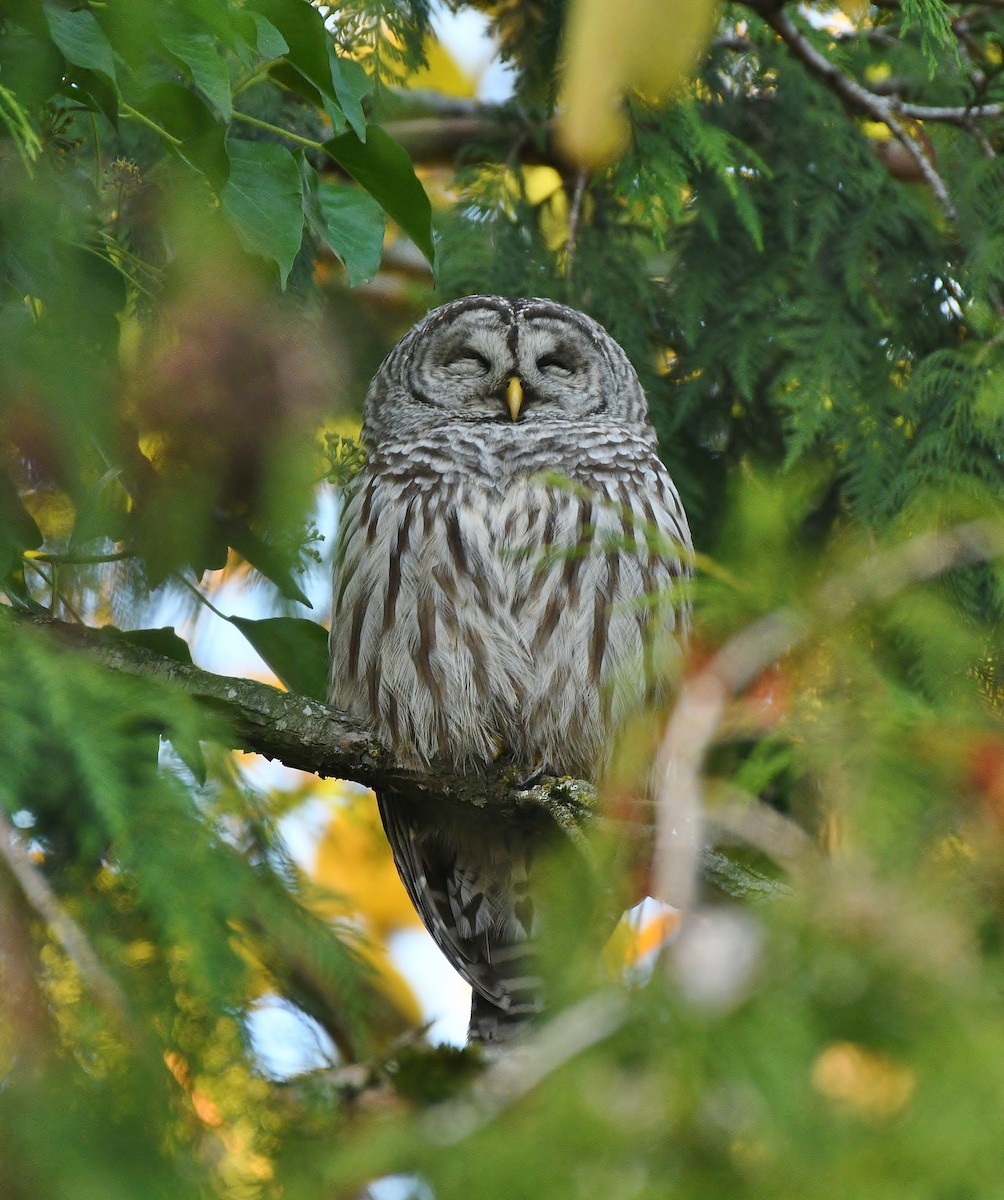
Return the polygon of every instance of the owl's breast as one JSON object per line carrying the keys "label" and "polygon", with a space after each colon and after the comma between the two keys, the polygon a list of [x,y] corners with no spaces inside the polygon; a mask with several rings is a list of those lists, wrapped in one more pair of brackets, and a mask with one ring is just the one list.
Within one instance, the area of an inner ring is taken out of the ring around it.
{"label": "owl's breast", "polygon": [[[537,470],[513,470],[511,460],[491,471],[463,471],[441,458],[438,471],[423,471],[413,458],[410,471],[371,463],[346,511],[339,543],[331,640],[333,702],[374,726],[385,741],[404,757],[444,758],[465,769],[506,754],[528,768],[541,761],[557,771],[584,775],[594,766],[610,724],[640,696],[646,630],[654,609],[643,598],[668,581],[673,569],[643,544],[626,512],[666,522],[623,470],[606,476],[598,464],[590,467],[597,492],[580,481],[558,482]],[[481,447],[480,468],[491,460]]]}
{"label": "owl's breast", "polygon": [[347,506],[338,545],[332,621],[332,702],[372,725],[401,756],[427,760],[439,756],[466,768],[489,762],[514,741],[523,705],[529,661],[509,604],[515,563],[499,544],[495,533],[504,495],[496,486],[450,479],[445,472],[427,481],[416,475],[395,477],[370,471]]}

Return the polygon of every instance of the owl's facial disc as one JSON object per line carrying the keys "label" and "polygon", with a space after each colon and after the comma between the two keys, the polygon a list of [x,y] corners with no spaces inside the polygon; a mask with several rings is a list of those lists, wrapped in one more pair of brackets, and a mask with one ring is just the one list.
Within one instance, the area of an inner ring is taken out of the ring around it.
{"label": "owl's facial disc", "polygon": [[449,410],[454,417],[475,422],[511,420],[506,389],[515,373],[515,361],[510,345],[511,333],[502,313],[489,309],[465,313],[436,331],[411,377],[412,390],[434,408]]}
{"label": "owl's facial disc", "polygon": [[610,391],[606,361],[581,329],[561,318],[535,313],[522,321],[516,348],[518,374],[529,394],[536,399],[541,415],[574,419],[594,412]]}
{"label": "owl's facial disc", "polygon": [[410,394],[424,405],[464,422],[517,424],[577,420],[605,409],[611,391],[609,360],[588,328],[570,320],[559,307],[538,301],[531,308],[487,297],[479,306],[443,310],[443,318],[430,329],[421,354],[409,369]]}

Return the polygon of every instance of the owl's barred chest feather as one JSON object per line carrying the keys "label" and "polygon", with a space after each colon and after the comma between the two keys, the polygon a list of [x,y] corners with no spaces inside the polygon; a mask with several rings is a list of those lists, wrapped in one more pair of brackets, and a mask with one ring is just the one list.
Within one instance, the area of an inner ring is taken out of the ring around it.
{"label": "owl's barred chest feather", "polygon": [[[686,541],[686,528],[675,492],[646,440],[606,429],[578,439],[575,460],[539,444],[514,454],[509,429],[472,445],[440,436],[399,450],[386,446],[374,456],[344,514],[332,632],[334,702],[375,726],[398,754],[426,760],[437,756],[471,770],[505,753],[527,769],[542,762],[555,771],[588,775],[595,767],[609,729],[641,696],[644,668],[653,673],[653,625],[672,629],[674,609],[642,600],[670,584],[680,566],[666,546],[652,546],[652,530]],[[541,452],[556,471],[571,478],[566,486],[540,478]]]}

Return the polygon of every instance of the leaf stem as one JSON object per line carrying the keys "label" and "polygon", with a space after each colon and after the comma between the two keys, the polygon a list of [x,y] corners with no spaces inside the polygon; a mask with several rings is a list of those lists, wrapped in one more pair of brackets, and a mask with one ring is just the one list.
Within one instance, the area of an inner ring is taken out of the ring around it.
{"label": "leaf stem", "polygon": [[206,606],[213,614],[222,619],[229,622],[230,618],[215,606],[203,592],[198,587],[193,584],[182,574],[178,572],[175,577],[198,598],[202,604]]}
{"label": "leaf stem", "polygon": [[125,116],[138,120],[160,136],[170,144],[177,148],[183,145],[182,139],[176,137],[144,114],[124,101],[120,101],[120,108]]}
{"label": "leaf stem", "polygon": [[24,557],[33,561],[61,565],[90,565],[116,562],[135,557],[136,553],[133,549],[106,553],[84,554],[80,555],[51,553],[39,551],[24,551]]}
{"label": "leaf stem", "polygon": [[235,98],[259,81],[267,76],[268,72],[272,65],[276,60],[273,59],[263,63],[234,86],[232,90],[232,97]]}
{"label": "leaf stem", "polygon": [[324,152],[324,145],[318,141],[306,138],[293,132],[234,109],[233,115],[234,119],[275,134],[309,148]]}

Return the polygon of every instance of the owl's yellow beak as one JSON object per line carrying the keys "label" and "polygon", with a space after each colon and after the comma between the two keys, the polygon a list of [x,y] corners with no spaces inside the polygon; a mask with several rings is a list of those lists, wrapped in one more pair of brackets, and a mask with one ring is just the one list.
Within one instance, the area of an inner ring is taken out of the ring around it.
{"label": "owl's yellow beak", "polygon": [[509,381],[506,388],[506,399],[508,408],[513,422],[517,421],[523,402],[523,390],[521,381],[518,376],[512,376]]}

